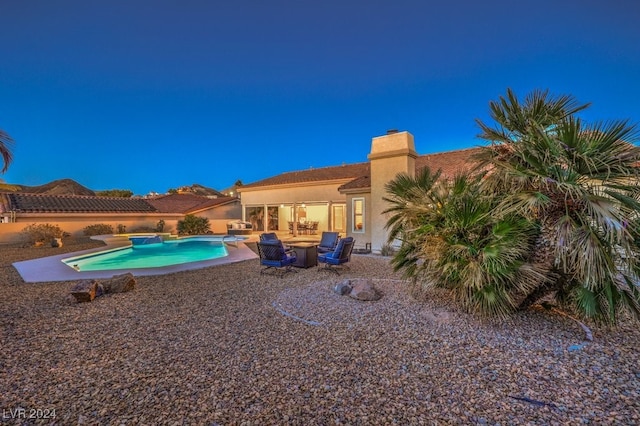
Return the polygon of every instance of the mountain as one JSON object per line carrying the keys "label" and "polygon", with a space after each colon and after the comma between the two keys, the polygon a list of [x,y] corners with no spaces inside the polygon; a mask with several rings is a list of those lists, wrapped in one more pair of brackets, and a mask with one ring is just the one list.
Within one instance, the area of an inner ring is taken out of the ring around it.
{"label": "mountain", "polygon": [[83,186],[71,179],[59,179],[46,184],[38,186],[12,185],[18,188],[17,191],[22,192],[57,195],[87,195],[92,196],[96,195],[95,192],[90,189]]}
{"label": "mountain", "polygon": [[[57,195],[80,195],[93,196],[98,195],[92,190],[83,186],[71,179],[62,179],[38,186],[30,186],[15,184],[8,184],[0,182],[0,191],[22,192]],[[180,187],[174,192],[191,194],[213,198],[221,197],[225,197],[225,194],[211,188],[198,184]]]}
{"label": "mountain", "polygon": [[214,189],[206,187],[199,184],[195,183],[189,186],[183,186],[177,189],[177,193],[186,193],[203,196],[212,197],[225,197],[224,194]]}

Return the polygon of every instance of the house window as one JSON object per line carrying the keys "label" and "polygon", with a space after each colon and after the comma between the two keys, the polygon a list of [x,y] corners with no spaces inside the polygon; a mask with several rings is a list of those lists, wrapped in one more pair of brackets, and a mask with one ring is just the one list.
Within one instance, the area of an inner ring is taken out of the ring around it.
{"label": "house window", "polygon": [[264,231],[264,207],[245,207],[245,215],[246,219],[245,220],[251,223],[254,231]]}
{"label": "house window", "polygon": [[353,198],[352,201],[352,225],[353,227],[352,232],[357,233],[365,233],[364,220],[364,198]]}
{"label": "house window", "polygon": [[333,204],[332,207],[332,215],[331,222],[333,226],[333,231],[346,231],[346,213],[345,215],[346,205],[344,204]]}

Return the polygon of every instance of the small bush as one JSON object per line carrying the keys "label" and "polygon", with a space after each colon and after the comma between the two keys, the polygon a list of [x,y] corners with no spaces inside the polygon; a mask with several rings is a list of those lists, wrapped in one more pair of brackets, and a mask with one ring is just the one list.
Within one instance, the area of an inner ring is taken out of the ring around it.
{"label": "small bush", "polygon": [[184,220],[178,221],[177,228],[179,235],[192,235],[207,234],[210,229],[209,219],[192,215],[186,215]]}
{"label": "small bush", "polygon": [[165,221],[163,220],[159,220],[156,227],[156,232],[164,232],[165,225]]}
{"label": "small bush", "polygon": [[21,231],[27,238],[27,240],[33,244],[37,243],[41,243],[45,242],[50,241],[54,238],[61,238],[67,234],[59,227],[59,226],[47,223],[45,224],[33,224],[26,227]]}
{"label": "small bush", "polygon": [[83,232],[85,236],[105,235],[109,234],[113,234],[113,226],[106,224],[93,224],[95,225],[90,225],[84,228]]}
{"label": "small bush", "polygon": [[118,224],[117,227],[117,232],[118,234],[122,234],[126,233],[126,226],[122,224]]}
{"label": "small bush", "polygon": [[395,248],[390,244],[387,243],[387,244],[382,245],[381,248],[380,252],[382,256],[393,256],[396,252]]}

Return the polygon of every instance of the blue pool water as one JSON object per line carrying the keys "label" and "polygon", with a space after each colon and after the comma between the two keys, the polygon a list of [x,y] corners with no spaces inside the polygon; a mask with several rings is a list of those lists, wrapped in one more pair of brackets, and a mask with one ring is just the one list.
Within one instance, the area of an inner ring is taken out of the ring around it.
{"label": "blue pool water", "polygon": [[203,238],[198,237],[157,242],[152,239],[144,238],[131,238],[132,243],[131,247],[65,259],[62,262],[79,271],[94,271],[124,269],[149,268],[160,267],[221,258],[228,255],[227,248],[221,239]]}

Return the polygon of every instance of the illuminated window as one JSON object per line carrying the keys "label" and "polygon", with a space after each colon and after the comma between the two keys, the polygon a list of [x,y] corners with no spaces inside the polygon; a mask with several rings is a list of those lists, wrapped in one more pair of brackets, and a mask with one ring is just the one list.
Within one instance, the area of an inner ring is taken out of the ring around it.
{"label": "illuminated window", "polygon": [[352,201],[352,232],[357,233],[365,233],[364,218],[364,198],[353,198]]}

